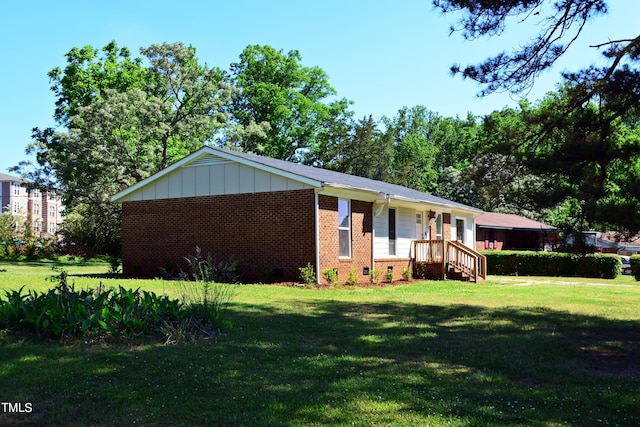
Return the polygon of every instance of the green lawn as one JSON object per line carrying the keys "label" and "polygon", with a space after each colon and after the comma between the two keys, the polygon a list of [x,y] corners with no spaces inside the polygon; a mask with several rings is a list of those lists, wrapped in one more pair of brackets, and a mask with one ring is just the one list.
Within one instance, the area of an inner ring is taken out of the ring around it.
{"label": "green lawn", "polygon": [[[228,314],[235,328],[217,340],[200,344],[124,346],[69,345],[5,336],[0,340],[0,402],[30,404],[31,412],[11,413],[0,410],[0,425],[168,425],[318,426],[322,425],[475,426],[640,426],[640,285],[627,276],[612,280],[506,277],[492,277],[486,283],[430,282],[366,288],[313,289],[279,286],[241,285]],[[108,264],[80,263],[65,268],[77,286],[120,284],[178,296],[180,287],[176,282],[89,278],[86,274],[106,273]],[[44,279],[53,274],[50,264],[0,263],[0,288],[37,287],[41,290],[54,285]]]}

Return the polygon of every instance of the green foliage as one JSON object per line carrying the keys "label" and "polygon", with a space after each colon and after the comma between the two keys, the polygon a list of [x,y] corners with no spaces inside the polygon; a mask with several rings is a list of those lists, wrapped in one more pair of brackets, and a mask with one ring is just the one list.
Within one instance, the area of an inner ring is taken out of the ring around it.
{"label": "green foliage", "polygon": [[622,265],[619,256],[612,254],[592,254],[584,256],[579,254],[548,252],[508,251],[486,251],[482,253],[487,257],[487,264],[488,274],[505,275],[577,277],[586,277],[612,279],[620,275]]}
{"label": "green foliage", "polygon": [[109,197],[160,170],[210,141],[215,133],[225,125],[226,117],[222,110],[230,98],[232,90],[224,80],[223,71],[198,64],[193,47],[180,43],[156,45],[140,50],[150,64],[144,67],[141,59],[131,59],[128,49],[118,49],[113,41],[103,49],[102,55],[90,46],[81,49],[73,48],[67,55],[68,66],[62,71],[59,67],[51,71],[52,89],[57,97],[55,117],[60,128],[33,129],[33,141],[26,151],[38,159],[35,167],[28,162],[22,162],[15,170],[36,187],[49,191],[54,190],[62,195],[66,211],[65,233],[69,240],[99,253],[119,254],[121,207],[110,202]]}
{"label": "green foliage", "polygon": [[232,329],[232,324],[226,317],[226,312],[228,305],[235,295],[237,289],[236,284],[238,280],[238,263],[236,259],[228,263],[216,263],[209,253],[206,258],[202,256],[201,249],[196,246],[196,254],[187,256],[186,259],[190,270],[189,274],[184,275],[185,279],[182,283],[183,290],[184,316],[190,321],[181,323],[180,327],[191,326],[197,329],[193,333],[199,332],[210,335],[226,330]]}
{"label": "green foliage", "polygon": [[251,45],[246,47],[240,55],[239,62],[231,64],[231,78],[234,86],[240,90],[233,99],[231,110],[232,120],[245,128],[257,125],[262,126],[262,132],[256,132],[233,141],[229,144],[243,151],[248,151],[283,160],[301,160],[304,152],[323,138],[334,117],[344,114],[348,105],[348,100],[327,101],[337,93],[330,85],[327,74],[319,67],[305,67],[300,64],[301,54],[295,50],[285,53],[267,45]]}
{"label": "green foliage", "polygon": [[158,333],[163,322],[175,321],[179,318],[181,305],[178,300],[172,300],[165,296],[159,296],[152,292],[129,289],[120,286],[107,289],[102,285],[94,289],[76,291],[73,286],[67,286],[65,281],[58,286],[43,293],[31,290],[23,292],[24,287],[17,290],[5,291],[4,297],[0,297],[0,326],[13,330],[24,330],[44,336],[60,339],[67,337],[88,338],[132,336],[136,334],[153,334]]}
{"label": "green foliage", "polygon": [[336,284],[338,279],[338,276],[337,269],[333,268],[328,268],[324,270],[323,269],[322,273],[325,279],[330,286]]}
{"label": "green foliage", "polygon": [[[548,93],[543,100],[535,104],[523,101],[518,108],[493,113],[485,120],[486,148],[476,157],[482,160],[473,173],[479,185],[483,201],[494,206],[478,206],[487,210],[507,209],[511,212],[521,209],[537,212],[548,210],[563,221],[554,221],[553,225],[572,230],[598,229],[620,231],[631,235],[640,232],[640,168],[640,131],[638,119],[640,112],[640,58],[637,54],[640,37],[603,38],[597,46],[602,54],[601,66],[592,65],[575,72],[565,72],[557,93]],[[450,28],[454,31],[460,31],[467,40],[500,34],[504,29],[532,19],[538,24],[530,27],[538,34],[529,34],[512,52],[504,51],[475,65],[463,67],[454,64],[451,71],[482,84],[481,96],[505,90],[515,93],[527,94],[538,74],[552,66],[579,37],[591,19],[608,11],[605,0],[552,2],[507,0],[498,2],[481,2],[450,0],[437,0],[433,4],[444,12],[457,12],[458,23]]]}
{"label": "green foliage", "polygon": [[394,276],[393,271],[390,267],[389,269],[387,269],[385,276],[386,280],[388,283],[392,283],[394,279]]}
{"label": "green foliage", "polygon": [[411,267],[405,267],[404,269],[403,267],[403,272],[402,274],[403,280],[407,281],[411,281],[412,279],[413,274],[412,269]]}
{"label": "green foliage", "polygon": [[380,270],[376,269],[371,269],[370,272],[370,279],[371,283],[378,284],[380,279]]}
{"label": "green foliage", "polygon": [[347,279],[345,283],[348,285],[353,286],[357,284],[359,280],[358,276],[356,272],[356,268],[352,267],[348,275]]}
{"label": "green foliage", "polygon": [[313,286],[317,284],[317,281],[315,271],[315,267],[310,263],[308,263],[307,266],[299,268],[300,273],[302,282],[309,286]]}
{"label": "green foliage", "polygon": [[632,271],[632,274],[637,281],[640,281],[640,255],[632,255],[630,258],[630,263]]}
{"label": "green foliage", "polygon": [[187,262],[189,271],[186,273],[182,273],[183,278],[192,280],[197,282],[210,283],[238,283],[239,278],[240,265],[238,259],[232,259],[227,262],[222,261],[216,262],[209,253],[205,258],[202,254],[201,248],[197,247],[195,255],[188,255],[185,259]]}

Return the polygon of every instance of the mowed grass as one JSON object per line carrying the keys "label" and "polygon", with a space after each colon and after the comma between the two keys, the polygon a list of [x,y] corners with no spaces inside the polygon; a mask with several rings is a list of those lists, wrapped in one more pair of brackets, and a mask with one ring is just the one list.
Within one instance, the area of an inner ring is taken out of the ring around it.
{"label": "mowed grass", "polygon": [[[382,287],[318,289],[264,285],[240,285],[228,314],[235,328],[214,340],[195,344],[118,346],[77,343],[70,345],[5,335],[0,341],[0,402],[31,403],[32,412],[14,413],[0,412],[0,425],[123,425],[178,426],[211,425],[286,426],[354,425],[363,426],[640,426],[640,285],[627,276],[615,280],[491,277],[486,283],[426,282]],[[108,264],[90,264],[66,268],[77,286],[118,285],[179,296],[179,282],[108,279],[85,276],[107,272]],[[0,264],[0,288],[49,287],[50,264]]]}

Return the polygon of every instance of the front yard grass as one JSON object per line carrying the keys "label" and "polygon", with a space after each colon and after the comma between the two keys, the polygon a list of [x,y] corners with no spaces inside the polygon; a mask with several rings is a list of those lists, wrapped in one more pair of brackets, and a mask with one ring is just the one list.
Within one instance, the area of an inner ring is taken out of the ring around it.
{"label": "front yard grass", "polygon": [[[76,343],[70,345],[7,334],[0,335],[0,402],[30,404],[31,412],[0,411],[1,425],[144,425],[191,426],[195,425],[308,426],[320,425],[475,426],[640,426],[640,285],[625,276],[614,280],[508,277],[492,277],[486,283],[428,282],[383,287],[318,289],[264,285],[244,285],[239,288],[228,315],[235,328],[214,340],[195,344],[116,346]],[[107,264],[68,268],[75,286],[118,285],[178,296],[180,287],[176,282],[93,278],[82,274],[106,273]],[[10,265],[0,261],[0,288],[51,287],[53,282],[38,282],[51,274],[50,265]]]}

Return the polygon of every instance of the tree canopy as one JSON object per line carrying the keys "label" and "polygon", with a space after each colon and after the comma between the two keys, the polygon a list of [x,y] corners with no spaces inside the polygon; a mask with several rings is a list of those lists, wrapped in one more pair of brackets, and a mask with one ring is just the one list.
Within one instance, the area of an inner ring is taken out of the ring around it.
{"label": "tree canopy", "polygon": [[[233,89],[224,81],[224,73],[219,69],[199,64],[193,47],[180,43],[156,45],[141,50],[149,65],[143,65],[142,59],[131,59],[128,50],[119,48],[112,42],[99,52],[89,46],[80,49],[74,48],[67,55],[67,66],[63,72],[56,67],[49,74],[53,82],[52,89],[57,96],[55,114],[59,129],[33,129],[34,141],[27,150],[36,155],[37,165],[22,163],[17,169],[35,186],[60,192],[69,218],[72,212],[81,213],[85,220],[75,221],[73,227],[65,228],[67,236],[75,232],[75,236],[100,252],[116,253],[119,245],[120,208],[108,202],[111,195],[147,177],[205,144],[226,124],[226,116],[223,109],[230,99]],[[83,236],[101,236],[88,243]],[[81,230],[82,225],[91,229]]]}
{"label": "tree canopy", "polygon": [[232,118],[244,128],[263,125],[264,132],[255,132],[238,140],[235,146],[242,150],[285,160],[301,161],[304,157],[305,151],[316,144],[329,130],[333,119],[346,113],[349,103],[346,99],[330,99],[337,95],[335,89],[331,87],[326,73],[320,67],[305,67],[300,64],[301,54],[295,50],[285,53],[270,46],[250,45],[241,53],[239,62],[231,64],[231,84],[240,90],[234,97],[229,110]]}
{"label": "tree canopy", "polygon": [[[599,67],[587,64],[582,69],[563,73],[563,82],[559,83],[557,92],[534,105],[523,102],[517,110],[505,111],[490,115],[485,123],[494,133],[485,153],[512,157],[528,174],[538,177],[530,182],[539,184],[540,191],[527,191],[531,205],[550,208],[571,206],[572,216],[582,227],[592,226],[623,231],[631,234],[640,232],[640,221],[636,218],[640,207],[640,192],[637,185],[640,166],[640,144],[637,137],[640,102],[640,36],[611,40],[607,39],[594,46],[606,59],[608,65]],[[433,4],[444,12],[462,12],[462,18],[451,28],[452,32],[459,31],[467,40],[499,34],[508,26],[527,21],[537,21],[539,33],[512,51],[499,53],[477,65],[453,66],[452,72],[480,83],[482,96],[503,90],[522,94],[533,84],[536,77],[551,66],[569,49],[586,29],[589,21],[608,11],[605,0],[565,0],[554,2],[546,0],[506,0],[494,1],[434,0]]]}

